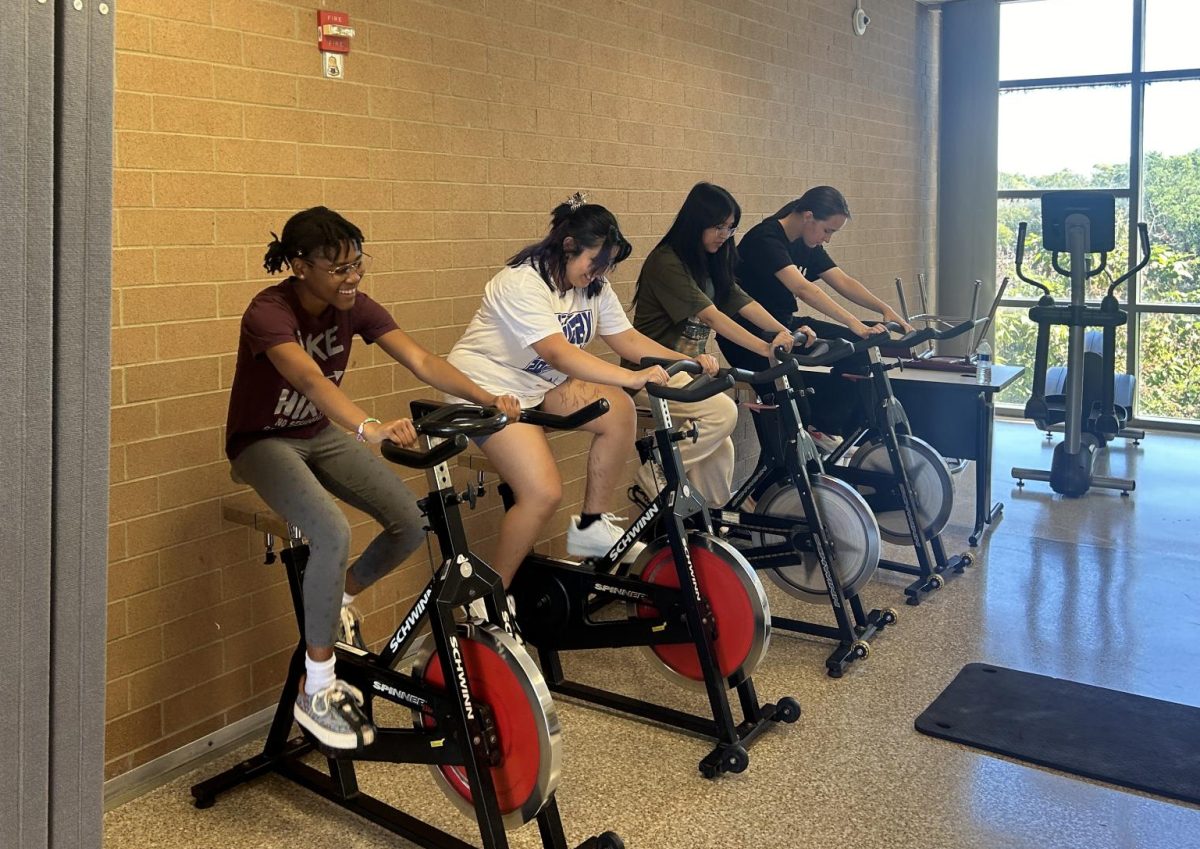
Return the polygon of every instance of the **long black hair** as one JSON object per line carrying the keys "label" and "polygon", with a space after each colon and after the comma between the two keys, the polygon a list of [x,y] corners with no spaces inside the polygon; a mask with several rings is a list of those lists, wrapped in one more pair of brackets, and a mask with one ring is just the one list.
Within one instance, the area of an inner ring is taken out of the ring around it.
{"label": "long black hair", "polygon": [[[564,294],[572,288],[566,277],[566,265],[570,258],[590,249],[602,246],[593,263],[594,268],[605,268],[614,266],[626,259],[632,251],[632,246],[621,233],[615,216],[603,206],[586,202],[582,193],[577,193],[553,209],[549,231],[541,241],[527,246],[509,259],[507,265],[514,268],[528,261],[550,288]],[[587,297],[593,297],[600,292],[605,282],[601,277],[592,281],[587,288]],[[569,237],[574,241],[574,248],[569,250],[565,246],[565,240]]]}
{"label": "long black hair", "polygon": [[725,188],[706,182],[699,182],[691,189],[670,228],[658,244],[671,247],[698,286],[707,278],[711,281],[714,291],[713,302],[719,305],[725,303],[734,284],[738,250],[731,235],[714,254],[707,253],[703,245],[703,233],[707,228],[723,226],[732,214],[732,227],[736,228],[740,221],[741,209],[734,197]]}
{"label": "long black hair", "polygon": [[272,232],[273,239],[268,245],[263,264],[265,269],[272,274],[279,272],[285,265],[291,269],[293,259],[310,259],[315,255],[322,255],[333,263],[347,244],[360,251],[364,240],[361,230],[338,213],[324,206],[318,206],[296,213],[287,221],[280,237]]}
{"label": "long black hair", "polygon": [[815,220],[826,220],[837,215],[842,215],[849,219],[851,216],[847,201],[842,193],[834,187],[828,186],[818,186],[809,189],[799,198],[787,204],[775,214],[774,218],[781,219],[794,212],[802,213],[806,211],[811,211]]}

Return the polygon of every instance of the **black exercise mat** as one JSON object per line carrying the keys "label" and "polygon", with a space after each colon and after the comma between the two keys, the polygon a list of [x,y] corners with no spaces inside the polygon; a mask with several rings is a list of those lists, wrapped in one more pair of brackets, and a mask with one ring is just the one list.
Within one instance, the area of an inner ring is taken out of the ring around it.
{"label": "black exercise mat", "polygon": [[916,720],[916,729],[922,733],[1078,775],[1189,802],[1200,803],[1200,708],[1164,701],[1065,680],[975,662],[964,667],[954,680]]}

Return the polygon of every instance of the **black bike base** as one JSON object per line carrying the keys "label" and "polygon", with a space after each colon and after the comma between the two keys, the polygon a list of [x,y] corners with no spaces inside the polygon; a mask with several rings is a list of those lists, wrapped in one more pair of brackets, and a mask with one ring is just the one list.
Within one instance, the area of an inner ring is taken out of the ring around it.
{"label": "black bike base", "polygon": [[916,721],[916,729],[922,733],[1089,778],[1192,803],[1200,803],[1200,749],[1194,743],[1200,739],[1200,709],[1100,687],[978,663],[968,664]]}
{"label": "black bike base", "polygon": [[853,662],[867,658],[870,653],[871,640],[895,622],[895,612],[874,609],[866,616],[864,624],[854,626],[856,640],[847,641],[839,628],[780,616],[772,616],[772,628],[834,640],[838,643],[825,661],[828,677],[841,678]]}
{"label": "black bike base", "polygon": [[554,696],[563,696],[577,700],[585,705],[597,706],[628,714],[703,738],[719,740],[713,750],[699,762],[699,771],[707,778],[714,778],[722,773],[742,773],[748,764],[747,748],[766,730],[779,723],[793,723],[799,716],[799,703],[789,697],[777,703],[759,704],[754,717],[746,719],[735,727],[736,742],[721,741],[722,732],[717,722],[712,717],[703,717],[651,702],[611,692],[567,679],[553,680],[547,676],[547,684]]}
{"label": "black bike base", "polygon": [[[301,758],[318,747],[302,736],[288,741],[278,753],[270,754],[264,752],[237,764],[225,771],[193,786],[191,790],[196,808],[203,809],[212,807],[218,795],[268,773],[276,773],[395,834],[426,849],[477,849],[474,845],[460,839],[359,790],[356,784],[342,785],[332,777],[302,762]],[[555,799],[551,800],[536,819],[544,840],[558,836],[561,842],[547,842],[547,845],[564,845]],[[575,849],[623,849],[624,844],[614,832],[606,832],[585,840]]]}
{"label": "black bike base", "polygon": [[947,581],[964,573],[965,569],[973,564],[973,556],[967,553],[946,557],[944,565],[940,564],[927,574],[921,568],[901,562],[881,559],[879,563],[880,569],[916,576],[917,580],[905,587],[906,605],[915,606],[921,603],[924,594],[930,593],[943,587]]}
{"label": "black bike base", "polygon": [[236,765],[229,770],[194,786],[191,791],[197,808],[207,808],[213,804],[217,795],[269,772],[277,773],[413,843],[432,849],[474,849],[471,845],[360,791],[344,794],[332,777],[301,762],[299,758],[313,749],[313,744],[301,738],[295,738],[275,757],[264,753]]}

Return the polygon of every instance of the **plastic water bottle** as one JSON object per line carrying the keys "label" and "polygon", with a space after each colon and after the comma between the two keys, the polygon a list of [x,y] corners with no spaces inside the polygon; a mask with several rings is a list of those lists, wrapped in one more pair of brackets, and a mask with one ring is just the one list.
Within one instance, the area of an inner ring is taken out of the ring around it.
{"label": "plastic water bottle", "polygon": [[990,384],[992,373],[992,350],[986,339],[980,342],[976,352],[976,376],[977,384],[983,385]]}
{"label": "plastic water bottle", "polygon": [[689,317],[685,324],[677,350],[692,357],[705,353],[707,341],[710,331],[708,327],[693,317]]}

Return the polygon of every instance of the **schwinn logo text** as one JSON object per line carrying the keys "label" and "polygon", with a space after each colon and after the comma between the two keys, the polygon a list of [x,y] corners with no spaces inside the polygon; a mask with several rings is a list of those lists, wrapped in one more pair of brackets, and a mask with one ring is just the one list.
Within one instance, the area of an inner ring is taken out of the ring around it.
{"label": "schwinn logo text", "polygon": [[701,602],[702,600],[694,569],[692,558],[690,553],[690,549],[686,544],[686,540],[683,548],[684,558],[693,587],[697,601]]}
{"label": "schwinn logo text", "polygon": [[424,707],[427,701],[415,695],[394,687],[384,682],[377,680],[373,680],[373,686],[374,690],[382,694],[407,703],[417,707]]}
{"label": "schwinn logo text", "polygon": [[407,637],[409,633],[416,625],[424,613],[432,594],[433,588],[431,583],[425,590],[400,627],[389,642],[389,650],[397,651]]}
{"label": "schwinn logo text", "polygon": [[656,500],[648,509],[631,527],[627,533],[618,541],[612,552],[612,561],[617,561],[632,542],[637,539],[641,532],[658,513],[661,508]]}
{"label": "schwinn logo text", "polygon": [[452,657],[455,667],[455,677],[459,687],[467,718],[473,720],[475,717],[466,678],[465,670],[457,636],[451,635],[449,643]]}

